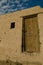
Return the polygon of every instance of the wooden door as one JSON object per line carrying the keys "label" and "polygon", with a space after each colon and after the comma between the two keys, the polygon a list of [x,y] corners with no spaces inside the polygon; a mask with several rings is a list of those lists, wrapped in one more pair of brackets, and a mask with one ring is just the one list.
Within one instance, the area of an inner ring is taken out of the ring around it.
{"label": "wooden door", "polygon": [[25,51],[30,52],[39,52],[40,48],[39,43],[39,33],[38,22],[37,15],[33,15],[29,17],[25,17],[23,21],[24,25],[23,23],[23,46]]}

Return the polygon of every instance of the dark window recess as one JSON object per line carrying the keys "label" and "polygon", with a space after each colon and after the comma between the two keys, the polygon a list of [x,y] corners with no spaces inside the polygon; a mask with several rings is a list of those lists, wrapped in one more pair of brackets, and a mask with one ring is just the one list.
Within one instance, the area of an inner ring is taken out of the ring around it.
{"label": "dark window recess", "polygon": [[11,29],[14,28],[15,28],[15,22],[12,22],[11,25]]}

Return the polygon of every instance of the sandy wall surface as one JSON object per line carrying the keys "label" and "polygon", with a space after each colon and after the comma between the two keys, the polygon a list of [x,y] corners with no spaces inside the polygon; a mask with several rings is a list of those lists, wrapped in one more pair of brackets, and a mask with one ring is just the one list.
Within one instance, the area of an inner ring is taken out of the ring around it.
{"label": "sandy wall surface", "polygon": [[[1,15],[0,18],[0,60],[5,60],[9,58],[10,59],[14,61],[25,62],[25,61],[32,62],[39,62],[43,64],[43,9],[41,9],[41,8],[37,6],[37,7],[32,8],[20,11],[8,14],[4,15]],[[30,55],[29,53],[23,53],[21,52],[22,38],[22,20],[23,18],[22,17],[27,15],[31,15],[36,14],[38,13],[38,19],[39,29],[40,43],[41,41],[40,48],[40,53],[34,53]],[[14,22],[15,22],[15,28],[13,29],[9,28],[11,27],[11,23]],[[41,14],[41,12],[42,12],[42,13]]]}

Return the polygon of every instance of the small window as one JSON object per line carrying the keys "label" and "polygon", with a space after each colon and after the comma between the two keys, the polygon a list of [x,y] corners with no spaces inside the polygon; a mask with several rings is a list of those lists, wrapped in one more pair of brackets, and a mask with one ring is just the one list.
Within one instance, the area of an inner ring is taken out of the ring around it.
{"label": "small window", "polygon": [[15,22],[12,22],[11,25],[11,29],[14,28],[15,28]]}

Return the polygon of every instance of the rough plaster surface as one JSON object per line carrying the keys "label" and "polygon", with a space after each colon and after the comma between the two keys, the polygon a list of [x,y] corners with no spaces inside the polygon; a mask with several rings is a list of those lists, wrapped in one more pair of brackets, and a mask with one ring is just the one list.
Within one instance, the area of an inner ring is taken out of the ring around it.
{"label": "rough plaster surface", "polygon": [[[25,61],[30,62],[39,62],[43,64],[43,13],[40,12],[43,12],[43,9],[37,6],[38,7],[35,7],[28,9],[20,11],[7,14],[3,15],[0,16],[0,41],[1,39],[0,44],[0,60],[3,60],[10,59],[14,61],[23,62]],[[40,33],[40,43],[41,41],[40,49],[40,53],[34,53],[30,55],[29,53],[23,53],[21,52],[22,38],[22,16],[30,15],[35,14],[36,14],[39,13],[41,14],[38,14],[38,21]],[[12,22],[15,22],[15,28],[14,29],[10,29],[10,26]]]}

